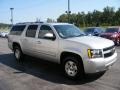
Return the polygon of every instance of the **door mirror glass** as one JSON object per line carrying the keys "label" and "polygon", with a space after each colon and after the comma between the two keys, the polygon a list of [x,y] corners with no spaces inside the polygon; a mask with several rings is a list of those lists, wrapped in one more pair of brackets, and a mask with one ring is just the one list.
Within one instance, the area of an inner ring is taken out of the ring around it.
{"label": "door mirror glass", "polygon": [[55,40],[55,37],[53,33],[46,33],[44,36],[45,39],[48,39]]}
{"label": "door mirror glass", "polygon": [[96,36],[100,35],[98,34],[100,33],[96,30],[92,33]]}

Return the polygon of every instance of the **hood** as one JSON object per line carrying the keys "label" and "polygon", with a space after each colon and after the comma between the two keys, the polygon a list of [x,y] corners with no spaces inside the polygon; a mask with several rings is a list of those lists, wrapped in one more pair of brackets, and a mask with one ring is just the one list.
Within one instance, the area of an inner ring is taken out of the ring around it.
{"label": "hood", "polygon": [[91,48],[94,49],[101,49],[115,45],[114,44],[114,42],[110,40],[104,38],[92,36],[83,36],[81,37],[70,38],[68,39],[67,40],[79,43],[86,45]]}

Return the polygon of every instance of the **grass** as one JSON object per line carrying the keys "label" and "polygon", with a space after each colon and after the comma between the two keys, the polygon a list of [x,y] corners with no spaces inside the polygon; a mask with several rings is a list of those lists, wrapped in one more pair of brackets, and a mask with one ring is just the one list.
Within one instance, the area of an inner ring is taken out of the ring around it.
{"label": "grass", "polygon": [[0,32],[9,32],[10,29],[8,28],[0,28]]}

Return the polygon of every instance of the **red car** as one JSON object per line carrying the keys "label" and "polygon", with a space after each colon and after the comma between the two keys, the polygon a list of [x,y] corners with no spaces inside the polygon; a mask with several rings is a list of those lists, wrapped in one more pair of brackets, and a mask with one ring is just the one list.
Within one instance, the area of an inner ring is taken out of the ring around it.
{"label": "red car", "polygon": [[109,39],[113,41],[114,41],[115,45],[119,45],[120,43],[120,27],[111,27],[107,28],[105,32],[101,34],[101,37]]}

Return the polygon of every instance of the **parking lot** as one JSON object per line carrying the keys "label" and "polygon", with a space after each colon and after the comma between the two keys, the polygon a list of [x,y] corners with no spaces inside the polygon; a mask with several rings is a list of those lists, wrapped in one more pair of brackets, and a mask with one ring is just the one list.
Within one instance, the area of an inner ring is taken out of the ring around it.
{"label": "parking lot", "polygon": [[0,90],[120,90],[120,51],[120,47],[116,47],[118,54],[118,60],[111,68],[111,69],[104,73],[98,74],[88,75],[83,79],[75,81],[70,80],[65,77],[64,76],[62,71],[59,65],[38,59],[26,56],[25,59],[24,63],[18,63],[16,62],[12,52],[11,51],[8,47],[7,44],[7,40],[3,38],[0,38]]}

